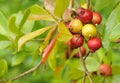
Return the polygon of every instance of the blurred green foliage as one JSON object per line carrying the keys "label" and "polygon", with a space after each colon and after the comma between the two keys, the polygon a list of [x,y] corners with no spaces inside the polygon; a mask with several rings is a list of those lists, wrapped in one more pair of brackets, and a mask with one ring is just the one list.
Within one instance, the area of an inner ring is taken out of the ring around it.
{"label": "blurred green foliage", "polygon": [[[8,65],[8,72],[5,76],[5,78],[10,78],[15,76],[29,69],[34,66],[39,62],[40,58],[39,56],[38,58],[38,48],[41,43],[42,42],[33,40],[29,42],[27,42],[20,52],[17,52],[17,46],[16,42],[20,36],[26,33],[42,28],[51,24],[51,22],[41,21],[37,21],[32,23],[30,22],[26,22],[26,25],[30,25],[28,26],[24,26],[22,27],[23,33],[21,30],[21,33],[17,35],[15,41],[9,38],[10,41],[6,41],[8,39],[7,38],[2,35],[0,35],[0,39],[5,41],[0,41],[0,59],[4,59],[7,61]],[[88,58],[86,62],[89,69],[92,69],[88,71],[94,71],[98,70],[98,66],[100,65],[96,60],[96,56],[97,54],[100,59],[100,64],[104,57],[105,58],[104,62],[108,63],[112,61],[112,65],[114,69],[113,75],[114,74],[119,74],[120,72],[115,69],[119,68],[120,70],[120,61],[119,57],[120,51],[120,47],[119,49],[120,44],[117,44],[113,41],[109,41],[109,39],[110,38],[115,38],[110,35],[109,35],[108,31],[112,31],[115,26],[111,26],[111,25],[116,25],[115,21],[120,17],[119,14],[119,9],[120,5],[117,6],[116,5],[118,1],[120,0],[113,1],[115,0],[103,0],[105,1],[99,0],[91,0],[91,3],[95,10],[101,13],[103,18],[102,24],[98,26],[98,30],[103,34],[102,36],[107,44],[103,44],[105,48],[108,43],[108,41],[110,44],[109,49],[107,53],[106,50],[102,48],[96,52],[93,56],[95,58]],[[83,75],[81,67],[81,63],[76,62],[76,60],[63,60],[65,49],[61,44],[57,46],[56,46],[58,53],[54,51],[53,51],[51,55],[54,54],[54,56],[50,56],[49,59],[48,63],[46,65],[46,70],[44,73],[42,70],[42,66],[36,71],[35,72],[17,80],[12,83],[72,83],[68,80],[71,79],[77,79],[83,77],[80,75]],[[5,16],[8,21],[11,16],[13,16],[11,24],[16,22],[13,21],[16,19],[21,22],[21,18],[18,17],[23,17],[23,11],[24,11],[31,6],[35,4],[37,4],[41,6],[43,6],[43,4],[44,0],[0,0],[0,10]],[[48,65],[54,70],[59,63],[64,63],[64,61],[65,61],[65,63],[65,64],[59,73],[57,72],[58,71],[54,72],[50,69]],[[75,8],[77,8],[80,4],[81,3],[86,2],[86,0],[75,0],[75,4],[76,2]],[[61,11],[59,11],[59,7],[61,6],[57,6],[56,10],[56,14],[58,11],[61,12],[59,16],[61,16],[64,10],[65,9],[61,9]],[[115,28],[114,33],[116,33],[117,37],[119,37],[119,30],[117,31]],[[43,38],[46,36],[47,32],[39,37]],[[117,77],[116,79],[114,75],[113,82],[116,83],[116,81],[115,80],[119,78]],[[68,72],[68,68],[66,65],[70,65],[68,66],[71,68]],[[9,26],[21,28],[18,26],[12,26],[15,24]],[[16,18],[12,15],[16,14]],[[116,11],[113,8],[116,6]],[[55,55],[57,55],[57,61],[56,59]],[[118,20],[118,24],[120,23],[119,20]],[[62,48],[64,49],[59,49],[59,47]],[[117,29],[119,29],[120,28],[118,26]],[[94,65],[98,65],[96,66],[94,68]],[[105,56],[105,55],[109,55],[110,56]],[[110,26],[112,27],[113,28],[108,27]],[[110,60],[111,58],[112,56],[112,60]],[[12,32],[15,34],[14,32],[14,31]],[[11,34],[12,36],[14,35],[12,34]],[[14,41],[15,43],[15,44],[13,43]],[[91,63],[88,62],[91,61]],[[115,16],[117,15],[118,17]],[[31,26],[32,28],[29,27]],[[9,47],[7,46],[10,45]],[[100,78],[95,78],[98,79]],[[108,83],[110,82],[105,82]],[[111,13],[112,11],[112,15]]]}

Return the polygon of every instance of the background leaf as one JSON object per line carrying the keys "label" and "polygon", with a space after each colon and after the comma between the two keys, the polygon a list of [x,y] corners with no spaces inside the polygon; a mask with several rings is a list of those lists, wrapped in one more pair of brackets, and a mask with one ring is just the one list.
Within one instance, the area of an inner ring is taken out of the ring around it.
{"label": "background leaf", "polygon": [[8,69],[7,63],[6,60],[2,59],[0,61],[1,66],[0,64],[0,78],[6,74]]}
{"label": "background leaf", "polygon": [[[109,17],[106,23],[106,25],[103,38],[103,42],[104,48],[108,50],[110,46],[110,38],[109,40],[110,36],[109,38],[111,32],[112,32],[116,25],[118,25],[120,23],[120,19],[118,18],[120,18],[120,14],[118,13],[120,13],[119,8],[120,10],[120,3],[112,12]],[[112,35],[114,33],[113,31]],[[117,31],[117,33],[118,33],[118,32]]]}
{"label": "background leaf", "polygon": [[70,0],[56,0],[56,6],[55,4],[54,14],[59,17],[61,18],[63,14],[65,9],[68,7],[69,1]]}
{"label": "background leaf", "polygon": [[116,25],[113,29],[109,36],[109,37],[111,41],[115,41],[120,38],[120,23]]}
{"label": "background leaf", "polygon": [[18,53],[12,57],[12,66],[15,66],[21,64],[24,59],[25,59],[26,55],[24,52],[19,52],[21,53]]}
{"label": "background leaf", "polygon": [[7,25],[7,21],[5,17],[4,16],[0,10],[0,34],[4,35],[8,37],[9,34],[9,30]]}

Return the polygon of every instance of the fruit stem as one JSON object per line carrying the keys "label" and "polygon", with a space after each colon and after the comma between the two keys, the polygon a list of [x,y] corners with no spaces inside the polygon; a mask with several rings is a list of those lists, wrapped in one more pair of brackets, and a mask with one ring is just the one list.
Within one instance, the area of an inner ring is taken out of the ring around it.
{"label": "fruit stem", "polygon": [[83,59],[85,60],[88,56],[89,56],[90,52],[89,50],[87,54]]}
{"label": "fruit stem", "polygon": [[[90,82],[91,83],[93,83],[89,73],[87,68],[86,65],[85,61],[82,56],[80,48],[78,48],[80,59],[82,63],[84,69],[84,73],[87,74],[88,78]],[[82,82],[84,83],[84,81]],[[84,77],[84,79],[85,79],[85,78]]]}
{"label": "fruit stem", "polygon": [[87,9],[89,9],[90,4],[90,0],[86,0],[87,4]]}
{"label": "fruit stem", "polygon": [[84,72],[84,76],[82,82],[83,83],[85,83],[86,78],[87,74],[85,73]]}

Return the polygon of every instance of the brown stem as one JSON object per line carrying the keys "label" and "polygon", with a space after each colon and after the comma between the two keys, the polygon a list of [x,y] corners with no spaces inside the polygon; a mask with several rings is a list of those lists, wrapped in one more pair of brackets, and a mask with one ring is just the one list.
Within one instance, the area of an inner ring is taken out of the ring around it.
{"label": "brown stem", "polygon": [[84,76],[82,82],[83,83],[85,83],[86,78],[87,74],[85,73],[84,72]]}
{"label": "brown stem", "polygon": [[83,59],[85,60],[88,56],[89,56],[90,52],[89,50],[87,54]]}
{"label": "brown stem", "polygon": [[41,60],[36,66],[32,68],[27,71],[20,74],[10,79],[12,81],[16,80],[24,76],[33,72],[39,68],[41,64]]}
{"label": "brown stem", "polygon": [[87,4],[87,9],[89,9],[90,4],[90,0],[86,0]]}
{"label": "brown stem", "polygon": [[82,63],[84,69],[84,73],[86,73],[89,79],[90,83],[93,83],[89,73],[86,66],[85,61],[82,56],[80,48],[78,48],[79,52],[80,59]]}

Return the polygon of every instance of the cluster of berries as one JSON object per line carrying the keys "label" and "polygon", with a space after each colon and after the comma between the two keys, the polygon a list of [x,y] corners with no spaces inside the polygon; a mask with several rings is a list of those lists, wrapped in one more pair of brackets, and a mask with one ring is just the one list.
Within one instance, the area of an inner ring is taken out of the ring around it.
{"label": "cluster of berries", "polygon": [[[88,9],[83,8],[79,8],[74,12],[76,13],[74,17],[71,21],[65,23],[66,26],[73,35],[72,39],[71,40],[67,42],[68,46],[72,49],[80,47],[82,55],[84,56],[86,54],[86,50],[83,46],[84,41],[86,41],[87,44],[90,52],[94,52],[99,49],[102,45],[102,43],[99,37],[97,37],[97,36],[99,32],[97,30],[96,25],[100,24],[102,20],[102,16],[97,12],[93,12]],[[75,56],[77,57],[79,56],[78,54],[80,53],[76,53]]]}
{"label": "cluster of berries", "polygon": [[[98,36],[99,32],[100,31],[98,31],[96,26],[100,24],[102,20],[102,16],[97,12],[94,12],[88,9],[86,9],[81,7],[77,9],[76,8],[75,15],[71,21],[65,22],[65,24],[66,26],[73,35],[74,36],[70,39],[71,40],[67,42],[67,44],[69,48],[70,49],[66,52],[66,56],[68,59],[70,55],[72,50],[78,48],[80,48],[82,57],[86,56],[86,50],[84,46],[82,45],[86,43],[89,50],[89,52],[93,53],[99,49],[102,45],[102,43],[100,37]],[[102,64],[100,67],[100,72],[102,75],[109,76],[111,74],[112,70],[111,66],[107,64]],[[75,53],[73,57],[78,58],[80,58],[79,52],[77,50],[76,55]]]}

